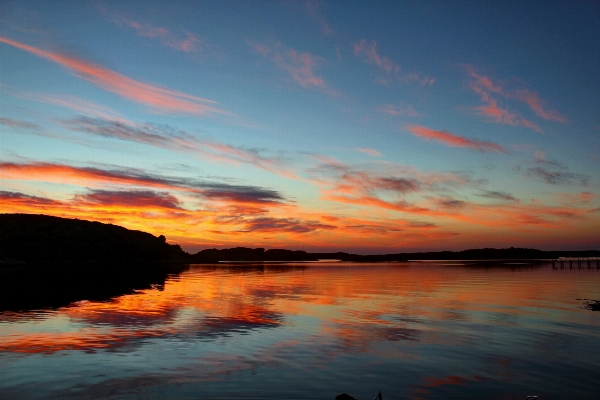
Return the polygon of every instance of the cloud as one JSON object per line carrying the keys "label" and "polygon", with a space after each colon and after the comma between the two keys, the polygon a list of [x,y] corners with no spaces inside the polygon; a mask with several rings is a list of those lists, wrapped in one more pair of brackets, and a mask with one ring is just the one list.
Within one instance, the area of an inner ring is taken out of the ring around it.
{"label": "cloud", "polygon": [[321,223],[317,221],[308,221],[290,218],[277,218],[261,217],[259,218],[255,218],[247,222],[244,227],[244,231],[250,232],[299,233],[306,233],[318,230],[331,230],[336,228],[335,226]]}
{"label": "cloud", "polygon": [[107,185],[126,186],[133,190],[133,188],[149,188],[173,191],[179,191],[209,200],[227,201],[235,203],[266,204],[274,205],[282,203],[285,199],[279,192],[250,185],[236,185],[162,176],[151,174],[134,169],[121,168],[105,169],[89,167],[78,167],[53,163],[6,163],[0,163],[0,178],[7,179],[51,182],[60,183],[71,183],[83,186],[103,187]]}
{"label": "cloud", "polygon": [[363,153],[364,153],[373,157],[380,157],[381,155],[382,154],[378,151],[374,149],[368,148],[357,148],[355,149]]}
{"label": "cloud", "polygon": [[529,105],[536,115],[544,119],[548,120],[552,120],[564,123],[566,123],[567,119],[556,111],[553,111],[544,109],[545,106],[543,101],[539,97],[537,93],[524,89],[519,89],[514,92],[513,96],[517,99],[522,101]]}
{"label": "cloud", "polygon": [[481,193],[477,195],[479,196],[497,200],[510,201],[519,201],[514,196],[508,193],[500,191],[489,191],[485,190]]}
{"label": "cloud", "polygon": [[554,185],[569,184],[579,184],[586,187],[589,183],[589,176],[584,175],[576,173],[572,173],[563,171],[553,171],[543,167],[535,167],[533,168],[528,168],[525,172],[525,176],[531,176],[536,177],[541,179],[547,183]]}
{"label": "cloud", "polygon": [[317,1],[311,0],[306,0],[304,4],[305,4],[306,9],[311,17],[319,23],[321,30],[325,35],[329,37],[334,36],[335,32],[331,26],[321,12],[320,8],[321,4]]}
{"label": "cloud", "polygon": [[318,65],[325,60],[308,52],[299,52],[292,48],[288,48],[277,42],[271,44],[248,41],[248,45],[256,52],[270,59],[279,68],[286,71],[294,81],[302,87],[307,89],[314,88],[322,90],[328,94],[338,96],[339,94],[333,89],[328,86],[323,77],[316,75],[315,71]]}
{"label": "cloud", "polygon": [[476,140],[467,138],[444,131],[439,131],[420,126],[415,126],[409,125],[404,128],[414,135],[422,138],[426,140],[434,140],[453,147],[463,147],[468,148],[482,152],[491,151],[502,153],[506,153],[507,151],[504,147],[496,143]]}
{"label": "cloud", "polygon": [[11,128],[18,129],[39,129],[39,125],[31,123],[26,121],[8,118],[0,117],[0,124]]}
{"label": "cloud", "polygon": [[180,130],[176,130],[166,125],[157,125],[149,123],[141,124],[134,124],[123,120],[96,118],[92,118],[84,116],[80,116],[72,119],[59,121],[63,126],[73,131],[91,134],[109,138],[113,138],[142,143],[165,148],[180,150],[189,150],[196,145],[194,137]]}
{"label": "cloud", "polygon": [[223,200],[232,203],[257,204],[265,204],[263,205],[280,203],[285,200],[277,191],[255,187],[241,186],[237,187],[228,185],[221,188],[209,188],[202,191],[202,195],[207,198],[213,200]]}
{"label": "cloud", "polygon": [[203,115],[214,113],[229,114],[225,111],[214,106],[215,101],[201,98],[177,91],[134,80],[100,65],[70,55],[51,52],[39,49],[1,36],[0,41],[7,44],[54,62],[72,71],[77,76],[105,90],[116,94],[124,98],[150,107],[157,112],[180,114]]}
{"label": "cloud", "polygon": [[[464,174],[454,173],[424,173],[413,168],[390,163],[377,163],[377,169],[359,168],[325,157],[319,157],[320,164],[309,171],[315,182],[321,189],[324,199],[334,202],[378,209],[384,209],[420,215],[439,216],[447,216],[446,212],[436,210],[434,206],[440,206],[437,202],[428,201],[432,194],[439,192],[445,193],[452,188],[477,183],[472,179]],[[408,201],[409,197],[416,198]]]}
{"label": "cloud", "polygon": [[118,113],[108,107],[99,105],[97,104],[72,95],[43,94],[37,93],[32,93],[14,92],[10,95],[20,98],[63,107],[89,117],[95,117],[109,119],[116,119],[118,114]]}
{"label": "cloud", "polygon": [[4,204],[11,203],[16,205],[19,204],[30,206],[48,206],[60,204],[60,202],[47,198],[28,195],[20,192],[0,191],[0,204]]}
{"label": "cloud", "polygon": [[182,38],[180,34],[179,38],[169,30],[163,27],[158,27],[131,19],[119,14],[115,14],[112,21],[122,27],[126,27],[133,28],[139,36],[155,39],[159,39],[162,45],[169,48],[187,53],[200,51],[203,46],[203,42],[198,35],[187,32],[186,31]]}
{"label": "cloud", "polygon": [[437,202],[441,207],[454,209],[458,209],[464,207],[466,204],[466,202],[452,198],[448,198],[439,199]]}
{"label": "cloud", "polygon": [[423,85],[432,85],[435,81],[433,78],[423,77],[416,73],[412,73],[401,75],[401,69],[400,65],[392,61],[386,56],[380,55],[377,50],[377,44],[375,40],[369,42],[365,39],[363,39],[353,44],[354,53],[357,57],[361,57],[368,64],[375,65],[384,75],[384,77],[378,79],[378,83],[387,84],[394,80],[396,81],[417,82]]}
{"label": "cloud", "polygon": [[145,190],[92,190],[85,194],[76,195],[73,201],[79,205],[90,205],[115,206],[136,208],[161,208],[178,210],[182,210],[179,200],[175,197],[168,193]]}
{"label": "cloud", "polygon": [[412,106],[402,106],[387,104],[379,107],[378,111],[390,115],[394,116],[409,117],[418,117],[419,115]]}
{"label": "cloud", "polygon": [[496,100],[490,100],[488,104],[475,108],[476,114],[488,117],[491,121],[516,126],[524,126],[538,132],[542,132],[541,128],[533,122],[520,117],[506,109],[503,109],[498,106]]}
{"label": "cloud", "polygon": [[502,85],[493,83],[491,78],[478,74],[473,66],[465,65],[467,71],[471,78],[469,86],[472,90],[480,96],[485,105],[475,108],[476,112],[480,115],[488,117],[494,122],[517,126],[523,126],[538,132],[542,132],[539,126],[535,123],[520,116],[513,112],[498,106],[498,97],[510,100],[516,100],[527,104],[532,111],[539,117],[546,120],[552,120],[564,123],[568,120],[556,111],[547,110],[545,107],[545,102],[540,99],[538,94],[527,89],[520,88],[513,90],[506,90]]}
{"label": "cloud", "polygon": [[172,150],[190,153],[203,159],[215,162],[223,162],[233,164],[247,164],[290,178],[296,178],[295,174],[286,167],[281,159],[263,156],[259,149],[244,148],[209,140],[200,140],[191,134],[167,125],[158,125],[150,123],[135,123],[121,119],[92,118],[83,116],[58,121],[63,126],[72,131],[104,137],[141,143]]}

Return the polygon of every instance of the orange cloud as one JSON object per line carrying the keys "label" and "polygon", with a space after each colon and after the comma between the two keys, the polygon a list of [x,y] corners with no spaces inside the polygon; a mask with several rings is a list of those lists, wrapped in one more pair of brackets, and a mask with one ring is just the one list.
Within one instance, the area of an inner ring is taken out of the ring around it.
{"label": "orange cloud", "polygon": [[201,98],[184,93],[134,80],[102,66],[69,55],[50,52],[17,42],[0,36],[0,41],[7,44],[57,63],[62,66],[71,70],[79,77],[92,83],[105,90],[116,94],[126,99],[146,105],[159,112],[199,115],[214,113],[228,114],[227,112],[209,104],[215,104],[215,101]]}
{"label": "orange cloud", "polygon": [[420,126],[409,126],[404,127],[414,135],[422,138],[426,140],[434,140],[453,147],[461,147],[470,148],[481,152],[492,151],[503,153],[507,152],[503,146],[492,142],[481,141],[470,139],[444,131],[439,131]]}

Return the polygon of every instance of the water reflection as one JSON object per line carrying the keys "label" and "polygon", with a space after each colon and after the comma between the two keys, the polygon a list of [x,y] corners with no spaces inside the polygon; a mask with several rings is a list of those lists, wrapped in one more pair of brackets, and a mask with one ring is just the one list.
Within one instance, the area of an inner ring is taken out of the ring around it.
{"label": "water reflection", "polygon": [[[193,266],[175,273],[156,274],[141,285],[132,285],[131,276],[118,283],[120,294],[74,298],[79,301],[64,303],[73,294],[60,298],[62,304],[45,299],[30,304],[55,304],[55,309],[19,311],[14,302],[0,314],[0,391],[21,398],[95,398],[114,395],[119,398],[165,397],[170,398],[333,398],[342,391],[359,398],[372,398],[380,389],[386,398],[521,398],[533,393],[549,398],[592,398],[600,377],[599,313],[584,309],[579,298],[600,298],[600,272],[552,270],[549,265],[495,265],[441,266],[421,263],[312,265],[292,263],[284,265],[262,265]],[[89,277],[79,282],[89,288]]]}

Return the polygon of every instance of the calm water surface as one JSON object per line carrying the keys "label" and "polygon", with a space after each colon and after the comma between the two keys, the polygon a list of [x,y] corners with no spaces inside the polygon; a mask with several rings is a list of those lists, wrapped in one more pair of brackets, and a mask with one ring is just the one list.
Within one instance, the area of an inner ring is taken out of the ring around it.
{"label": "calm water surface", "polygon": [[361,399],[373,399],[380,389],[385,399],[428,399],[447,398],[521,399],[533,394],[543,399],[597,399],[600,392],[600,313],[585,309],[582,299],[600,299],[600,272],[595,268],[552,269],[551,265],[445,265],[437,263],[346,264],[303,264],[227,266],[194,266],[181,274],[169,276],[164,284],[100,301],[77,301],[61,308],[20,311],[0,311],[0,398],[28,399],[155,398],[220,399],[332,399],[343,391]]}

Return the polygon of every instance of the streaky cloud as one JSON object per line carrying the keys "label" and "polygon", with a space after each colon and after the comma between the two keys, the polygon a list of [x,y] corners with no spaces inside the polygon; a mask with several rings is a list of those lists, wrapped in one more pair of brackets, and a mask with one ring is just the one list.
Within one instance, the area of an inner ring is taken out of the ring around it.
{"label": "streaky cloud", "polygon": [[91,167],[79,167],[62,164],[37,162],[29,163],[13,163],[5,162],[0,164],[0,178],[36,181],[44,181],[62,183],[73,183],[85,186],[103,187],[107,185],[125,186],[133,190],[133,188],[150,188],[171,191],[179,191],[209,200],[227,200],[231,202],[240,203],[282,204],[286,199],[277,191],[249,185],[233,185],[221,183],[201,181],[182,178],[161,176],[130,168],[118,168],[106,169]]}
{"label": "streaky cloud", "polygon": [[0,204],[12,203],[17,204],[25,204],[29,206],[49,206],[58,204],[60,203],[55,200],[44,197],[41,197],[29,195],[20,192],[4,191],[0,191]]}
{"label": "streaky cloud", "polygon": [[482,152],[491,151],[502,153],[507,153],[507,150],[502,146],[496,143],[466,138],[462,136],[456,135],[446,131],[440,131],[427,128],[422,126],[409,125],[404,128],[416,136],[428,140],[433,140],[454,147],[461,147],[468,148]]}
{"label": "streaky cloud", "polygon": [[317,221],[309,221],[291,218],[282,218],[260,217],[246,222],[244,231],[251,232],[277,232],[300,233],[306,233],[318,230],[329,230],[336,229],[336,226],[321,223]]}
{"label": "streaky cloud", "polygon": [[376,65],[383,74],[383,76],[377,80],[378,83],[383,84],[387,84],[393,81],[406,82],[417,82],[423,85],[432,85],[435,81],[435,79],[427,77],[423,77],[417,73],[401,74],[401,69],[400,65],[392,61],[386,56],[381,56],[377,50],[377,42],[373,40],[369,42],[365,39],[361,39],[361,40],[353,44],[354,53],[357,57],[361,57],[368,64]]}
{"label": "streaky cloud", "polygon": [[168,209],[181,210],[180,201],[174,196],[168,193],[145,190],[90,190],[88,193],[75,195],[74,202],[81,206],[82,205],[126,206],[126,207],[141,208],[155,207]]}
{"label": "streaky cloud", "polygon": [[525,175],[539,178],[549,184],[555,185],[572,184],[579,184],[586,187],[589,183],[589,176],[584,175],[580,174],[563,171],[555,171],[542,167],[532,167],[534,168],[529,168],[525,171]]}
{"label": "streaky cloud", "polygon": [[139,36],[155,39],[159,39],[162,45],[168,48],[188,53],[193,52],[197,52],[201,50],[203,45],[203,42],[198,35],[186,31],[184,37],[179,37],[167,28],[154,26],[148,23],[141,22],[124,16],[120,14],[113,14],[113,22],[122,27],[128,27],[134,29]]}
{"label": "streaky cloud", "polygon": [[18,129],[24,129],[33,130],[38,129],[41,127],[39,125],[29,122],[21,120],[19,120],[11,118],[0,117],[0,124],[11,128]]}
{"label": "streaky cloud", "polygon": [[498,200],[515,202],[519,201],[514,196],[506,192],[498,191],[489,191],[485,190],[478,194],[478,196]]}
{"label": "streaky cloud", "polygon": [[247,40],[247,43],[254,51],[269,59],[279,68],[286,71],[289,75],[297,84],[306,89],[317,88],[330,95],[339,97],[339,93],[329,86],[323,77],[316,75],[317,66],[325,60],[308,52],[300,52],[293,48],[284,46],[280,42],[264,43]]}
{"label": "streaky cloud", "polygon": [[166,88],[134,80],[100,65],[66,54],[57,53],[44,50],[15,41],[4,37],[0,37],[0,42],[10,45],[56,63],[72,71],[77,76],[105,90],[116,94],[124,98],[150,107],[157,112],[180,114],[203,115],[214,113],[229,114],[225,111],[214,106],[215,101],[202,98]]}
{"label": "streaky cloud", "polygon": [[63,126],[72,131],[104,137],[141,143],[177,151],[183,151],[212,162],[221,162],[233,164],[247,164],[290,178],[297,178],[293,172],[289,170],[281,159],[263,156],[259,149],[244,148],[218,142],[213,140],[199,139],[187,132],[165,124],[159,125],[151,123],[134,123],[123,119],[103,118],[95,118],[80,116],[71,119],[58,121]]}
{"label": "streaky cloud", "polygon": [[373,157],[380,157],[381,155],[382,154],[378,151],[374,149],[368,148],[356,148],[358,151],[366,154]]}

